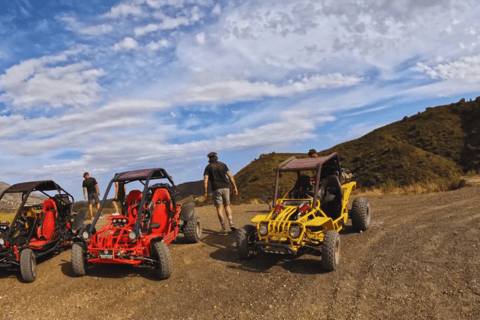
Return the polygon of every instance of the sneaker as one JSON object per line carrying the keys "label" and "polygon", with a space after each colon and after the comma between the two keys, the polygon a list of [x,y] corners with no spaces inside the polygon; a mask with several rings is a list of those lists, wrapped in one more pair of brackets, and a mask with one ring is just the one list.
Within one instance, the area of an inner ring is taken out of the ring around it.
{"label": "sneaker", "polygon": [[234,225],[230,225],[231,232],[232,231],[236,231],[237,229]]}
{"label": "sneaker", "polygon": [[228,233],[226,229],[224,228],[222,228],[218,233],[218,235],[224,236],[228,235]]}

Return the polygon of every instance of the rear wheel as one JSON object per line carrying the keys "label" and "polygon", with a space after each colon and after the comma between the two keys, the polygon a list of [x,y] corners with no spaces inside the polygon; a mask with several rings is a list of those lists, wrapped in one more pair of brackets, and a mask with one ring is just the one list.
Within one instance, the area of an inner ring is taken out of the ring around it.
{"label": "rear wheel", "polygon": [[36,261],[34,253],[32,250],[27,248],[27,249],[22,250],[20,256],[20,268],[22,277],[24,281],[29,282],[33,282],[36,278]]}
{"label": "rear wheel", "polygon": [[366,198],[358,198],[353,201],[352,208],[350,214],[351,219],[353,228],[358,231],[363,231],[367,230],[370,224],[371,216],[371,212],[369,202]]}
{"label": "rear wheel", "polygon": [[157,263],[155,268],[157,275],[160,279],[168,279],[172,275],[173,271],[173,261],[171,256],[170,251],[166,244],[163,242],[157,242],[153,244],[153,249],[157,257]]}
{"label": "rear wheel", "polygon": [[185,222],[186,224],[184,228],[184,235],[187,241],[191,243],[195,243],[199,242],[202,234],[202,228],[200,220],[194,213],[189,220]]}
{"label": "rear wheel", "polygon": [[236,232],[236,237],[237,249],[241,259],[248,259],[253,257],[257,255],[257,251],[254,244],[258,241],[258,234],[255,226],[250,225],[246,225],[242,228]]}
{"label": "rear wheel", "polygon": [[329,231],[325,234],[322,246],[322,262],[324,270],[332,271],[336,270],[339,263],[340,257],[340,237],[337,231]]}
{"label": "rear wheel", "polygon": [[71,257],[72,269],[75,276],[82,276],[86,275],[85,261],[84,258],[84,250],[83,246],[79,243],[74,243],[72,247],[72,253]]}

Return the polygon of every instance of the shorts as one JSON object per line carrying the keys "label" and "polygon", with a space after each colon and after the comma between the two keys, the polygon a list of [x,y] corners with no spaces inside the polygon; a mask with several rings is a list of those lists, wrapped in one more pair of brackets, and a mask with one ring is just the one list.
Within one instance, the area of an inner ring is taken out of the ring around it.
{"label": "shorts", "polygon": [[223,189],[218,189],[214,191],[213,192],[213,197],[214,205],[217,207],[221,206],[222,204],[225,205],[225,206],[230,204],[230,189],[228,188],[221,188]]}
{"label": "shorts", "polygon": [[100,203],[99,199],[98,194],[97,192],[92,192],[94,193],[88,193],[88,202],[89,204]]}

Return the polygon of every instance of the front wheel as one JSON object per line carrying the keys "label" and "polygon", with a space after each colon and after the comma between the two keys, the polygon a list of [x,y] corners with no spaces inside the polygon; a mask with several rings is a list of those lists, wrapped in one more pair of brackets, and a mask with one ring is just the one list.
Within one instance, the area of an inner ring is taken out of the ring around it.
{"label": "front wheel", "polygon": [[36,278],[36,261],[34,253],[32,250],[27,248],[27,249],[22,250],[20,256],[20,268],[22,277],[24,281],[29,282],[33,282]]}
{"label": "front wheel", "polygon": [[71,257],[72,269],[75,276],[82,276],[86,275],[85,261],[84,258],[84,249],[82,245],[77,242],[72,245],[72,253]]}
{"label": "front wheel", "polygon": [[258,234],[255,226],[250,225],[246,225],[237,231],[236,236],[237,249],[241,259],[248,259],[253,257],[257,255],[257,249],[255,248],[255,244],[258,240]]}
{"label": "front wheel", "polygon": [[153,249],[157,257],[157,262],[155,268],[157,275],[160,279],[168,279],[172,275],[173,271],[173,261],[171,256],[170,251],[166,244],[163,242],[157,242],[153,244]]}
{"label": "front wheel", "polygon": [[184,228],[184,235],[187,241],[191,243],[195,243],[199,242],[202,235],[202,228],[200,220],[194,213],[189,220],[185,222],[186,224]]}
{"label": "front wheel", "polygon": [[337,231],[329,231],[325,234],[322,246],[322,260],[323,268],[328,271],[335,271],[339,263],[340,257],[340,237]]}

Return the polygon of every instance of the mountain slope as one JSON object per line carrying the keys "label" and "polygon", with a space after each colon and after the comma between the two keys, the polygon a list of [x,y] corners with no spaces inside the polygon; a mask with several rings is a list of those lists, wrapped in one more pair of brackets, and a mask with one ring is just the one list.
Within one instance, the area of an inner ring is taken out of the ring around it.
{"label": "mountain slope", "polygon": [[[341,158],[343,166],[351,171],[360,188],[378,187],[384,184],[393,184],[397,186],[406,186],[419,183],[434,183],[473,170],[480,171],[480,97],[473,101],[466,102],[463,98],[458,103],[432,108],[428,108],[423,112],[377,129],[357,139],[345,142],[326,150],[319,152],[320,157],[337,151]],[[307,154],[279,154],[274,153],[260,156],[234,175],[241,195],[233,202],[247,202],[254,198],[260,198],[262,194],[273,194],[275,171],[279,163],[291,156],[307,157]],[[291,184],[295,177],[289,177]]]}

